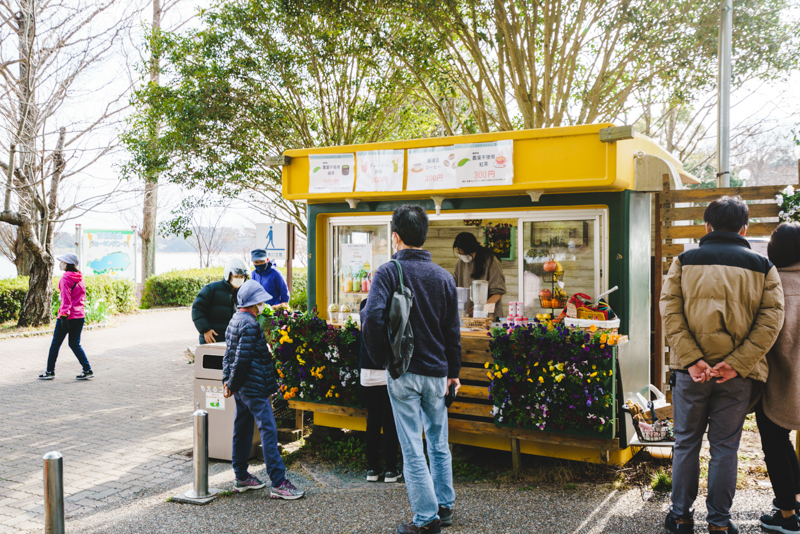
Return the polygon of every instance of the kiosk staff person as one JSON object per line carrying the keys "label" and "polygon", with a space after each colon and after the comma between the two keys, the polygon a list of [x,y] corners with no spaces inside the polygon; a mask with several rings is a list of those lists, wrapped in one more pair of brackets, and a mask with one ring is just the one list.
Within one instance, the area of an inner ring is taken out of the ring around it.
{"label": "kiosk staff person", "polygon": [[[500,262],[490,249],[481,245],[473,233],[463,232],[456,236],[453,246],[454,250],[458,256],[459,260],[456,264],[454,275],[458,287],[470,288],[474,280],[485,280],[489,283],[487,304],[495,303],[495,316],[502,316],[502,297],[506,292],[505,278]],[[467,306],[471,314],[473,305],[470,300]]]}

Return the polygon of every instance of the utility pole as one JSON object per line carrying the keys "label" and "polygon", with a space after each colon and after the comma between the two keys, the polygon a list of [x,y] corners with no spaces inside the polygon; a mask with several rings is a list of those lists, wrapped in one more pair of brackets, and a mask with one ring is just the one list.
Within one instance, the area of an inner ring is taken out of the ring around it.
{"label": "utility pole", "polygon": [[732,0],[721,0],[720,25],[718,43],[718,119],[717,178],[717,187],[730,187],[730,92],[732,67],[731,63],[732,49],[732,19],[733,11]]}
{"label": "utility pole", "polygon": [[[142,263],[142,284],[155,273],[155,263],[157,224],[157,205],[158,183],[159,177],[157,171],[150,170],[145,177],[145,187],[143,213],[143,221],[141,233]],[[157,85],[160,81],[160,62],[158,46],[154,43],[151,47],[150,76],[150,84]],[[153,0],[152,30],[155,39],[161,27],[161,19],[162,15],[161,0]],[[151,124],[149,133],[152,145],[156,144],[159,129],[157,124]]]}

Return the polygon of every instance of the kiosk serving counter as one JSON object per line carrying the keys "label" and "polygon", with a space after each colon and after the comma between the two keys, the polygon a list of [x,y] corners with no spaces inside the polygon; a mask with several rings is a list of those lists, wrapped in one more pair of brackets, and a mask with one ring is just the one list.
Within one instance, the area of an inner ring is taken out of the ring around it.
{"label": "kiosk serving counter", "polygon": [[[617,406],[638,392],[648,395],[650,351],[651,205],[650,192],[660,190],[665,175],[676,181],[689,180],[680,163],[651,140],[633,133],[630,127],[594,125],[287,151],[283,171],[283,197],[308,203],[308,305],[328,321],[339,322],[358,312],[360,302],[369,295],[372,273],[391,258],[391,210],[407,202],[421,205],[427,209],[431,224],[424,248],[430,250],[434,261],[452,273],[458,260],[453,251],[453,240],[460,232],[471,232],[500,258],[506,287],[499,316],[507,315],[509,301],[522,302],[527,318],[552,312],[557,316],[565,300],[543,290],[556,287],[542,270],[543,262],[556,261],[563,272],[557,285],[567,297],[580,292],[595,297],[617,285],[607,300],[620,319],[619,332],[630,340],[613,348],[616,373],[613,380],[614,424],[610,433],[600,437],[500,425],[494,420],[486,369],[494,363],[489,347],[491,338],[487,332],[462,332],[463,361],[461,394],[450,409],[450,442],[577,460],[623,463],[629,459],[633,429]],[[365,412],[359,408],[291,400],[293,408],[314,412],[315,425],[365,430]]]}

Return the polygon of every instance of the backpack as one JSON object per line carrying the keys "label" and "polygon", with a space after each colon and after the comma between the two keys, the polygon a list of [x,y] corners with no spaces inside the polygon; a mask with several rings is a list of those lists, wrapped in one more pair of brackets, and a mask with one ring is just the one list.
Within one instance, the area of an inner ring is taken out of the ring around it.
{"label": "backpack", "polygon": [[393,258],[392,262],[396,265],[399,276],[399,284],[389,302],[389,311],[388,334],[392,352],[391,356],[386,363],[386,368],[389,372],[391,377],[396,380],[405,373],[409,366],[414,349],[414,339],[412,327],[410,321],[410,315],[413,304],[413,294],[409,288],[404,285],[401,264]]}

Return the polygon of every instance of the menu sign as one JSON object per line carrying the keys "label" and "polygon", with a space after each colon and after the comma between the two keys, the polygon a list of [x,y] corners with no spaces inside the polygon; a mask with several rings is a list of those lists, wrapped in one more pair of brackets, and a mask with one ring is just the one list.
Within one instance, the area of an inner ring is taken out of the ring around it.
{"label": "menu sign", "polygon": [[407,190],[412,191],[442,189],[454,189],[458,187],[456,176],[456,153],[453,146],[442,146],[408,150],[408,171]]}
{"label": "menu sign", "polygon": [[493,142],[455,145],[456,175],[459,187],[481,187],[486,186],[513,185],[513,140],[504,140]]}
{"label": "menu sign", "polygon": [[[341,264],[344,272],[348,274],[354,274],[362,270],[370,270],[370,266],[372,262],[372,244],[341,244]],[[346,267],[351,270],[347,273]]]}
{"label": "menu sign", "polygon": [[356,152],[358,168],[356,183],[356,191],[366,191],[397,192],[402,191],[403,183],[404,150],[380,150],[376,151]]}
{"label": "menu sign", "polygon": [[348,193],[353,191],[355,175],[355,158],[353,154],[327,154],[323,155],[309,155],[309,193]]}

